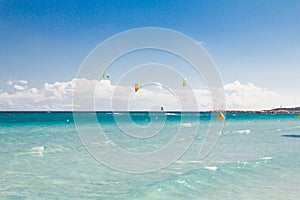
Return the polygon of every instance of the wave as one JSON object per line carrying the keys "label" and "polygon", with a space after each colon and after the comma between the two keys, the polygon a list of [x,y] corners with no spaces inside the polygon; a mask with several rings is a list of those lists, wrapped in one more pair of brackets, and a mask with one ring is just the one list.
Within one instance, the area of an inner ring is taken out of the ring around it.
{"label": "wave", "polygon": [[186,184],[186,181],[181,179],[179,179],[175,181],[178,183],[181,184]]}
{"label": "wave", "polygon": [[[240,164],[244,165],[248,165],[250,161],[249,162],[247,161],[237,161],[236,163],[240,165]],[[234,162],[233,161],[233,163],[234,163]]]}
{"label": "wave", "polygon": [[173,116],[179,115],[180,114],[172,113],[166,113],[166,115]]}
{"label": "wave", "polygon": [[34,147],[31,149],[33,153],[37,156],[43,157],[41,156],[45,155],[43,153],[45,149],[44,146],[36,146],[38,147]]}
{"label": "wave", "polygon": [[34,147],[30,150],[35,151],[36,151],[40,152],[45,150],[44,146],[37,146],[39,147]]}
{"label": "wave", "polygon": [[192,125],[192,123],[182,123],[182,126],[189,127],[193,126]]}
{"label": "wave", "polygon": [[69,151],[72,149],[62,146],[63,145],[59,145],[50,147],[45,148],[44,146],[36,146],[26,150],[22,152],[18,152],[14,155],[18,156],[25,155],[44,156],[45,153],[51,153],[64,152]]}
{"label": "wave", "polygon": [[177,179],[175,182],[181,185],[183,185],[187,187],[192,188],[192,186],[191,185],[187,183],[188,182],[182,179]]}
{"label": "wave", "polygon": [[247,134],[251,133],[251,130],[246,129],[244,130],[240,130],[232,131],[228,131],[228,130],[223,132],[224,135],[234,134],[238,133],[239,134]]}
{"label": "wave", "polygon": [[239,130],[234,132],[236,133],[243,134],[247,134],[251,133],[251,130],[247,130],[249,129],[245,130]]}
{"label": "wave", "polygon": [[271,157],[263,157],[259,159],[263,160],[271,160],[273,158]]}
{"label": "wave", "polygon": [[216,166],[204,166],[204,170],[205,169],[213,171],[217,171],[218,169],[218,167]]}
{"label": "wave", "polygon": [[176,161],[175,162],[175,163],[184,164],[196,163],[200,163],[204,161],[198,160],[194,160],[188,161],[178,160]]}

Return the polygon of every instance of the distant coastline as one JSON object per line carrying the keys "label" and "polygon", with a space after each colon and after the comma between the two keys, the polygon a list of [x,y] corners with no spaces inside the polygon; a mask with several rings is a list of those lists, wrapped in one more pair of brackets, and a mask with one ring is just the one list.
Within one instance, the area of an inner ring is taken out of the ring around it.
{"label": "distant coastline", "polygon": [[235,110],[227,110],[224,112],[229,113],[258,113],[275,114],[300,114],[300,107],[296,107],[292,108],[276,108],[268,110],[252,111]]}
{"label": "distant coastline", "polygon": [[[300,114],[300,107],[296,107],[292,108],[277,108],[266,110],[226,110],[223,112],[228,113],[241,113],[268,114]],[[71,112],[80,113],[85,113],[83,112],[90,113],[123,113],[121,112],[141,113],[148,112],[159,113],[162,111],[108,111],[110,110],[106,111],[41,111],[43,110],[37,111],[29,111],[27,110],[23,111],[19,111],[15,110],[17,111],[0,111],[0,113],[73,113]],[[218,112],[220,111],[183,111],[183,113],[205,113]],[[166,111],[164,112],[173,113],[181,113],[181,111],[175,111],[169,110],[171,111]]]}

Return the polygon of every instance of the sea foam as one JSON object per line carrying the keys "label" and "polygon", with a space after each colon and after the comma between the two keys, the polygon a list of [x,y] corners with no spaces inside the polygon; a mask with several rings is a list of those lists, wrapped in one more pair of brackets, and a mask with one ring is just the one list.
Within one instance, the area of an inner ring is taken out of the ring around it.
{"label": "sea foam", "polygon": [[217,171],[218,167],[216,166],[205,166],[204,168],[208,170],[215,171]]}
{"label": "sea foam", "polygon": [[247,129],[248,130],[241,130],[235,131],[236,133],[243,134],[249,134],[251,131]]}

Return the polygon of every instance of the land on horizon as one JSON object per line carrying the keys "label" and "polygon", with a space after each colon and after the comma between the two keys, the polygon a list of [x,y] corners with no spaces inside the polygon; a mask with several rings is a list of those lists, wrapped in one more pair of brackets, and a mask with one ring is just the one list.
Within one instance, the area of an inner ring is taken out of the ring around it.
{"label": "land on horizon", "polygon": [[[269,114],[267,113],[276,114],[300,114],[300,107],[295,107],[291,108],[278,108],[262,110],[225,110],[222,112],[229,113],[264,113]],[[109,110],[105,111],[70,111],[72,110],[66,111],[62,111],[57,110],[53,111],[45,111],[41,110],[35,111],[29,111],[27,110],[23,111],[19,110],[11,111],[6,111],[2,110],[4,111],[0,111],[0,113],[15,113],[30,112],[35,113],[33,112],[48,113],[69,113],[73,112],[77,113],[82,112],[90,112],[103,113],[110,112],[114,113],[121,112],[133,112],[142,113],[146,112],[159,113],[163,111],[146,111],[148,110],[142,111],[133,111],[135,110],[129,111],[113,111]],[[205,113],[216,112],[220,112],[218,111],[181,111],[167,110],[163,112],[174,113],[181,113],[179,112],[194,113],[192,112],[198,113],[202,112]]]}

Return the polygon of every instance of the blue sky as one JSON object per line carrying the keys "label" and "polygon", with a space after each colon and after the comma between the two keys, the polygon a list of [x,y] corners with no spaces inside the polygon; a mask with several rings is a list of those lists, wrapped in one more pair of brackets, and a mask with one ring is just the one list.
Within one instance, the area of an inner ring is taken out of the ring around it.
{"label": "blue sky", "polygon": [[41,87],[45,82],[49,83],[57,81],[68,81],[74,78],[83,60],[94,47],[105,39],[119,32],[134,28],[152,26],[174,29],[204,43],[204,47],[216,63],[221,73],[224,83],[230,83],[238,80],[243,83],[251,82],[265,88],[289,95],[298,93],[300,84],[298,77],[300,73],[300,11],[300,2],[296,0],[284,1],[267,0],[263,1],[196,1],[147,1],[143,0],[137,1],[57,1],[53,0],[37,1],[10,1],[2,0],[0,4],[0,66],[1,70],[0,77],[1,89],[9,79],[14,80],[27,80],[32,87]]}

